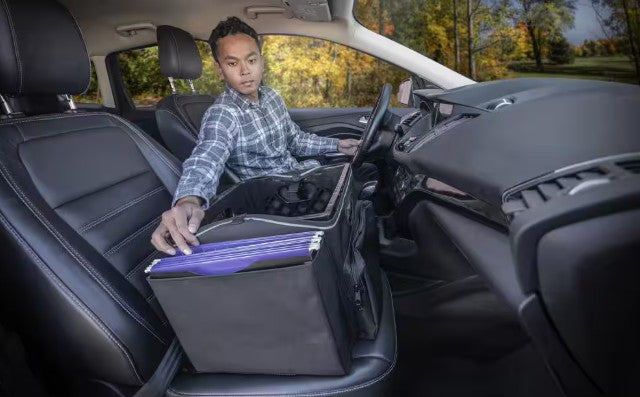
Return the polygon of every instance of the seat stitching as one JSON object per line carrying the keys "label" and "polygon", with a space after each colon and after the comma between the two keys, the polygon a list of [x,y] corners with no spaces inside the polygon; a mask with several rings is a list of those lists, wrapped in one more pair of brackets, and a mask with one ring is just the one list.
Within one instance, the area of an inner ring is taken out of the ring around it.
{"label": "seat stitching", "polygon": [[131,276],[135,274],[140,267],[144,266],[147,262],[149,260],[154,256],[159,253],[157,250],[154,250],[149,254],[137,264],[129,271],[125,277],[128,281],[129,280]]}
{"label": "seat stitching", "polygon": [[89,73],[87,81],[87,85],[83,91],[87,90],[90,84],[91,78],[92,65],[89,56],[86,46],[86,42],[84,38],[83,33],[79,26],[75,17],[71,12],[72,11],[67,10],[73,21],[77,32],[79,34],[81,41],[82,39],[83,47],[86,55],[85,59],[86,58],[89,64]]}
{"label": "seat stitching", "polygon": [[128,120],[113,116],[114,115],[108,115],[117,121],[121,122],[128,126],[130,130],[124,130],[130,135],[130,131],[133,131],[136,136],[141,139],[162,162],[166,165],[179,177],[181,176],[181,172],[179,172],[171,162],[151,143],[137,127],[128,121]]}
{"label": "seat stitching", "polygon": [[170,35],[175,45],[175,53],[178,63],[178,71],[177,75],[180,76],[182,75],[181,61],[181,57],[179,51],[178,44],[176,38],[175,38],[173,30],[169,30]]}
{"label": "seat stitching", "polygon": [[[158,299],[157,298],[156,295],[152,293],[152,294],[148,299],[147,297],[147,301],[151,306],[151,302]],[[168,319],[164,318],[166,319],[162,320],[161,325],[165,326],[168,325]]]}
{"label": "seat stitching", "polygon": [[57,276],[23,239],[4,216],[0,214],[0,221],[9,233],[15,238],[18,243],[34,261],[36,264],[54,284],[58,286],[62,293],[71,300],[72,304],[86,314],[105,334],[119,349],[130,365],[137,379],[142,383],[144,382],[137,370],[129,353],[108,327],[87,307],[81,302],[78,298]]}
{"label": "seat stitching", "polygon": [[168,344],[150,328],[153,328],[132,308],[122,299],[119,295],[95,270],[84,257],[81,256],[59,233],[37,208],[27,197],[22,190],[16,183],[11,173],[0,159],[0,172],[7,183],[26,206],[46,228],[49,232],[88,274],[113,298],[115,302],[142,326],[163,345]]}
{"label": "seat stitching", "polygon": [[[7,125],[28,123],[35,122],[53,120],[61,119],[72,118],[103,116],[110,115],[109,113],[101,112],[90,112],[86,113],[62,114],[52,114],[32,116],[24,118],[18,119],[8,119],[0,120],[0,125]],[[110,124],[112,127],[113,125],[111,122]]]}
{"label": "seat stitching", "polygon": [[[99,112],[87,113],[64,115],[57,115],[53,116],[49,115],[42,116],[38,116],[17,120],[10,119],[6,120],[0,120],[0,125],[17,124],[28,123],[49,120],[53,120],[77,117],[107,116],[107,120],[115,119],[131,129],[124,129],[127,134],[131,135],[131,131],[144,142],[159,159],[173,171],[173,173],[179,177],[181,176],[181,172],[176,169],[174,165],[169,162],[162,153],[155,148],[139,129],[128,121],[119,117],[117,117],[109,113]],[[116,126],[112,123],[110,123],[111,126]]]}
{"label": "seat stitching", "polygon": [[114,187],[120,184],[137,178],[146,174],[151,173],[151,170],[147,170],[140,172],[131,176],[128,176],[123,179],[107,185],[101,187],[93,191],[84,193],[79,196],[70,199],[60,204],[53,208],[55,210],[74,202],[105,191]]}
{"label": "seat stitching", "polygon": [[137,230],[119,243],[108,250],[103,255],[107,257],[112,255],[119,251],[123,247],[133,240],[136,237],[145,232],[156,224],[160,220],[161,216],[157,216],[150,221],[141,228]]}
{"label": "seat stitching", "polygon": [[[210,97],[214,100],[203,100],[199,99],[190,101],[191,102],[186,102],[182,107],[187,114],[187,119],[192,123],[193,123],[193,119],[189,116],[189,112],[186,109],[187,106],[192,105],[202,104],[203,103],[208,105],[206,110],[205,111],[205,113],[207,109],[214,104],[216,98]],[[199,128],[197,128],[195,124],[193,126],[195,130],[199,130]],[[200,119],[200,123],[202,118],[204,114],[204,112]],[[194,98],[189,98],[192,99],[196,99]]]}
{"label": "seat stitching", "polygon": [[161,152],[151,144],[145,136],[133,125],[127,120],[108,114],[106,114],[110,117],[115,120],[123,123],[128,126],[130,130],[124,129],[130,135],[131,131],[148,146],[155,155],[166,165],[179,177],[181,176],[181,172],[178,171],[173,164],[171,164]]}
{"label": "seat stitching", "polygon": [[[188,120],[189,118],[184,113],[178,103],[177,98],[178,100],[178,95],[175,94],[171,96],[174,103],[174,105],[176,109],[180,115],[184,120]],[[193,127],[192,125],[192,129],[196,129]]]}
{"label": "seat stitching", "polygon": [[126,203],[125,204],[110,211],[98,218],[82,226],[78,231],[80,233],[84,233],[111,218],[119,214],[125,210],[143,201],[160,192],[165,190],[165,186],[159,186],[153,190],[146,193]]}
{"label": "seat stitching", "polygon": [[14,48],[14,55],[15,53],[18,69],[18,75],[19,79],[18,90],[18,94],[22,94],[23,82],[23,68],[20,56],[19,51],[15,29],[13,22],[13,17],[6,0],[2,0],[5,9],[7,13],[7,18],[10,30],[11,30],[12,40]]}
{"label": "seat stitching", "polygon": [[102,129],[110,127],[113,128],[117,128],[109,124],[109,126],[100,126],[86,127],[55,132],[49,135],[37,136],[31,137],[27,139],[25,137],[25,142],[42,139],[52,138],[60,135],[77,132],[82,133],[92,130],[97,129]]}
{"label": "seat stitching", "polygon": [[188,130],[191,135],[196,137],[197,139],[198,134],[194,134],[194,129],[188,126],[187,125],[182,119],[174,113],[168,110],[164,109],[159,109],[155,111],[158,112],[165,112],[171,115],[172,116],[181,123],[183,127]]}
{"label": "seat stitching", "polygon": [[26,139],[23,131],[22,128],[19,127],[21,126],[15,125],[14,126],[19,133],[23,140],[23,142],[26,142]]}

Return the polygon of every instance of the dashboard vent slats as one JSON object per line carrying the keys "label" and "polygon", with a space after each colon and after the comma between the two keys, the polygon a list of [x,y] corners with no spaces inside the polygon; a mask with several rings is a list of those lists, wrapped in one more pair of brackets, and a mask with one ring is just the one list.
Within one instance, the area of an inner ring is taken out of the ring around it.
{"label": "dashboard vent slats", "polygon": [[544,203],[547,200],[535,189],[530,189],[522,192],[521,196],[527,208],[532,208]]}
{"label": "dashboard vent slats", "polygon": [[630,153],[607,157],[568,167],[563,168],[554,172],[540,177],[508,190],[504,193],[503,198],[502,211],[509,221],[517,214],[543,205],[557,197],[578,195],[586,191],[609,184],[611,181],[623,178],[634,177],[640,173],[640,153]]}
{"label": "dashboard vent slats", "polygon": [[581,182],[581,178],[580,180],[577,175],[575,176],[565,177],[559,178],[557,179],[557,183],[564,189],[569,189],[574,187]]}
{"label": "dashboard vent slats", "polygon": [[538,189],[547,201],[548,200],[557,195],[562,189],[562,187],[556,183],[552,182],[548,183],[542,183],[538,185]]}
{"label": "dashboard vent slats", "polygon": [[640,160],[636,160],[632,161],[628,161],[617,163],[617,165],[625,170],[634,174],[640,174]]}
{"label": "dashboard vent slats", "polygon": [[502,207],[503,213],[509,217],[526,210],[537,207],[559,196],[568,194],[577,186],[582,185],[585,181],[606,178],[608,173],[604,168],[596,167],[574,172],[567,172],[562,175],[557,176],[553,174],[547,176],[531,182],[519,189],[510,193],[506,194]]}

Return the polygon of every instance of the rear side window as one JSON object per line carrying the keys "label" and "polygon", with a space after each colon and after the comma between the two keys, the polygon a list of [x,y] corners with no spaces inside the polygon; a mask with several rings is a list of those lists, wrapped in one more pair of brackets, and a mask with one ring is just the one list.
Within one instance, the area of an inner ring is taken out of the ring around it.
{"label": "rear side window", "polygon": [[[171,94],[171,89],[167,78],[162,75],[160,71],[157,45],[143,48],[120,52],[118,57],[119,65],[124,84],[136,107],[143,108],[153,108],[162,98]],[[203,72],[201,77],[193,81],[197,93],[216,95],[222,92],[224,85],[217,75],[213,66],[214,61],[208,43],[201,41],[197,41],[200,56],[203,62]],[[174,80],[178,93],[191,93],[187,80]]]}

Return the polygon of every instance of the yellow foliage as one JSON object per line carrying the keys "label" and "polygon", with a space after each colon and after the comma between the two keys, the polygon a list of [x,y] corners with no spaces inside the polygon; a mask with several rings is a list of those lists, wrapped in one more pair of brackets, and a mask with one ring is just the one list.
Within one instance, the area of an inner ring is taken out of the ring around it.
{"label": "yellow foliage", "polygon": [[278,91],[283,97],[289,107],[365,107],[372,106],[379,90],[384,82],[391,82],[396,88],[400,81],[408,77],[407,73],[367,55],[341,45],[325,41],[303,37],[287,36],[266,36],[263,41],[262,52],[265,63],[264,83]]}

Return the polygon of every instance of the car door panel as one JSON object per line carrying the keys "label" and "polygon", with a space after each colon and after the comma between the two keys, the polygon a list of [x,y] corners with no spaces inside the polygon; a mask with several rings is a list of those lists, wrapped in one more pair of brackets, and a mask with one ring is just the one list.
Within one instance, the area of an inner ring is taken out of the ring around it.
{"label": "car door panel", "polygon": [[[352,138],[359,139],[364,131],[366,126],[371,112],[371,108],[290,108],[289,111],[292,120],[298,124],[304,131],[316,134],[322,136],[338,138]],[[393,108],[389,110],[400,117],[415,109],[410,108]]]}
{"label": "car door panel", "polygon": [[340,138],[359,138],[363,132],[371,110],[370,108],[292,108],[288,110],[292,119],[305,131],[322,136]]}

